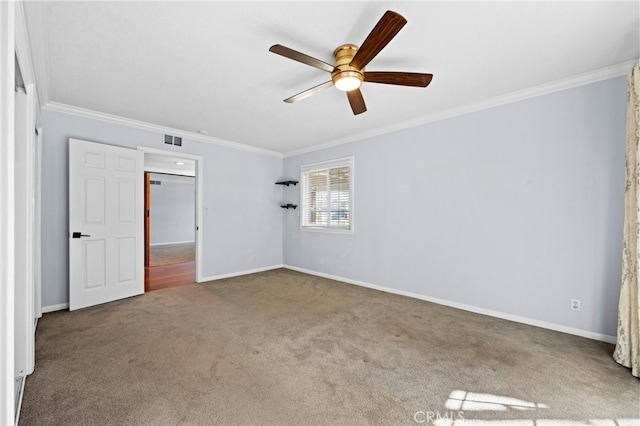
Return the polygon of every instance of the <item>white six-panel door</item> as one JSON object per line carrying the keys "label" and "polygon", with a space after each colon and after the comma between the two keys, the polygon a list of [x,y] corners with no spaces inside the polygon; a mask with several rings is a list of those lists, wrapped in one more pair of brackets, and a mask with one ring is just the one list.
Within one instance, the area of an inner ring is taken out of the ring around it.
{"label": "white six-panel door", "polygon": [[144,229],[143,224],[144,154],[139,151],[74,139],[69,139],[69,245],[70,267],[70,311],[144,293]]}

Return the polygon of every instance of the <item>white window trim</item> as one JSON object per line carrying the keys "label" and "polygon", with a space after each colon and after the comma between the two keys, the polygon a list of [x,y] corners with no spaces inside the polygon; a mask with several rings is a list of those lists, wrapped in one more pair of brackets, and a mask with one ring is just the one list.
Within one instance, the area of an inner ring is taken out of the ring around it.
{"label": "white window trim", "polygon": [[[302,231],[339,234],[353,234],[355,231],[355,205],[354,201],[355,185],[355,165],[354,156],[346,157],[302,165],[300,167],[300,210],[301,210],[299,226]],[[304,216],[304,194],[302,180],[302,173],[317,170],[322,170],[346,165],[344,164],[348,164],[350,171],[350,194],[349,205],[350,229],[344,229],[332,227],[314,226],[303,226]]]}

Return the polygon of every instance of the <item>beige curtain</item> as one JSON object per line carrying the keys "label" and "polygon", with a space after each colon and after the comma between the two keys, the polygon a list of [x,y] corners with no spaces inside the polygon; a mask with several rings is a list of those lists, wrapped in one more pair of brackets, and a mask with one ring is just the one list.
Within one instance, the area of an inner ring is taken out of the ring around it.
{"label": "beige curtain", "polygon": [[640,206],[638,202],[640,198],[640,166],[638,162],[640,158],[639,148],[640,144],[640,63],[637,63],[629,73],[628,80],[628,99],[626,149],[626,176],[622,276],[620,294],[617,336],[617,343],[613,357],[619,363],[630,368],[633,376],[640,377],[640,293],[638,287],[639,266],[640,266],[638,249],[640,240]]}

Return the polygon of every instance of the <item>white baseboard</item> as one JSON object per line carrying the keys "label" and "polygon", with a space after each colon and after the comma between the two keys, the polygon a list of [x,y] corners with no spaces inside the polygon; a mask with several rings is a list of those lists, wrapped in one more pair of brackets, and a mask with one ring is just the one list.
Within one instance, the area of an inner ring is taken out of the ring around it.
{"label": "white baseboard", "polygon": [[152,243],[148,244],[151,246],[170,245],[176,244],[180,244],[195,243],[195,241],[193,240],[191,241],[186,241],[170,242]]}
{"label": "white baseboard", "polygon": [[197,283],[204,283],[204,282],[217,280],[239,276],[245,275],[277,269],[285,267],[283,264],[277,264],[279,265],[274,265],[266,267],[249,270],[242,271],[219,275],[208,277],[204,277]]}
{"label": "white baseboard", "polygon": [[[574,328],[552,323],[505,313],[432,297],[420,294],[372,284],[361,281],[351,279],[284,264],[279,264],[266,267],[207,277],[203,277],[199,282],[200,283],[256,273],[280,268],[284,268],[325,278],[343,282],[385,292],[404,296],[426,301],[467,311],[543,328],[614,344],[616,343],[616,336],[607,335]],[[68,309],[69,305],[67,302],[62,304],[47,306],[42,308],[42,312],[45,313]]]}
{"label": "white baseboard", "polygon": [[[225,274],[201,278],[197,283],[203,283],[208,281],[212,281],[222,279],[251,274],[285,267],[281,264],[266,267],[254,269]],[[42,312],[45,313],[53,312],[68,309],[70,304],[64,303],[60,304],[42,307]]]}
{"label": "white baseboard", "polygon": [[68,303],[64,303],[62,304],[52,305],[44,307],[42,307],[42,312],[45,313],[53,312],[61,310],[64,310],[69,308],[69,304]]}
{"label": "white baseboard", "polygon": [[491,310],[428,296],[387,287],[372,284],[329,274],[319,272],[285,264],[283,267],[292,270],[363,287],[422,300],[471,312],[543,328],[614,344],[616,343],[616,336],[607,335],[574,328],[552,323]]}

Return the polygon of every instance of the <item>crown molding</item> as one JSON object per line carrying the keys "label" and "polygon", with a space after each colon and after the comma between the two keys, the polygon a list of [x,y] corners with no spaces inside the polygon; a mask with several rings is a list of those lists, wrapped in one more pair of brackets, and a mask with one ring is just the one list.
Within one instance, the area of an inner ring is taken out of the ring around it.
{"label": "crown molding", "polygon": [[587,73],[586,73],[503,95],[486,100],[443,110],[414,119],[332,140],[304,148],[283,153],[240,143],[136,120],[55,102],[48,102],[42,109],[54,111],[155,132],[170,134],[193,140],[205,142],[234,149],[281,158],[291,157],[398,131],[454,117],[488,109],[511,103],[581,86],[620,76],[626,75],[636,61],[630,61]]}
{"label": "crown molding", "polygon": [[182,130],[163,126],[141,121],[69,105],[56,102],[49,102],[42,108],[50,111],[59,112],[86,118],[93,119],[113,124],[117,124],[144,130],[177,136],[187,139],[209,143],[233,149],[282,158],[282,153],[266,149],[240,143]]}
{"label": "crown molding", "polygon": [[425,115],[421,117],[368,131],[359,133],[308,147],[283,153],[284,158],[295,156],[373,137],[454,117],[488,109],[548,94],[581,86],[620,76],[626,75],[636,62],[635,60],[615,65],[590,72],[517,91],[485,100],[448,109]]}

